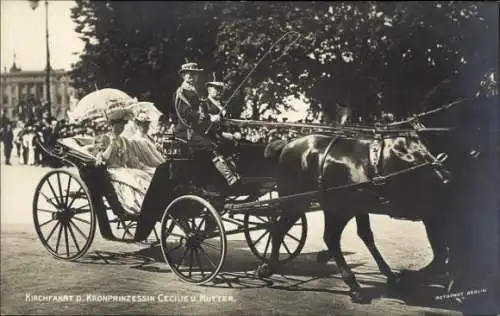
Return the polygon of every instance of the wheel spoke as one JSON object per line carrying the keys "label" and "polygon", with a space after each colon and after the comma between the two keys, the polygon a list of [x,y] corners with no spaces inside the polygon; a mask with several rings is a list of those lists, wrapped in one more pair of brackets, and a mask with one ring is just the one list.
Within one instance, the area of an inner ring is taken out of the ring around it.
{"label": "wheel spoke", "polygon": [[265,219],[264,219],[260,216],[254,216],[263,222],[263,223],[267,223],[270,221]]}
{"label": "wheel spoke", "polygon": [[62,233],[63,225],[64,224],[61,224],[58,234],[58,240],[57,238],[56,248],[55,252],[58,253],[59,246]]}
{"label": "wheel spoke", "polygon": [[183,245],[179,243],[176,247],[173,248],[168,250],[166,253],[167,254],[181,247]]}
{"label": "wheel spoke", "polygon": [[263,237],[269,233],[269,231],[265,231],[253,244],[253,245],[257,245]]}
{"label": "wheel spoke", "polygon": [[189,268],[189,275],[190,279],[192,275],[193,259],[193,254],[194,250],[192,249],[190,249],[190,253]]}
{"label": "wheel spoke", "polygon": [[292,253],[289,249],[284,240],[283,240],[282,244],[287,252],[288,252],[289,255],[292,255]]}
{"label": "wheel spoke", "polygon": [[55,220],[53,219],[51,219],[39,225],[39,227],[42,227],[51,222]]}
{"label": "wheel spoke", "polygon": [[127,233],[127,230],[125,226],[123,227],[124,231],[121,239],[124,240]]}
{"label": "wheel spoke", "polygon": [[64,225],[64,233],[65,237],[66,249],[66,253],[69,258],[69,243],[68,238],[67,225]]}
{"label": "wheel spoke", "polygon": [[186,249],[182,257],[179,261],[177,265],[176,270],[179,270],[179,267],[182,263],[187,254],[187,253],[189,250],[189,249],[187,246]]}
{"label": "wheel spoke", "polygon": [[70,225],[73,225],[78,232],[85,238],[83,239],[87,239],[89,237],[87,236],[86,236],[76,224],[70,219],[69,221]]}
{"label": "wheel spoke", "polygon": [[[78,193],[80,193],[83,189],[83,187],[80,187],[74,194],[71,201],[67,206],[68,209],[71,208],[71,207],[77,198],[78,197]],[[68,194],[69,196],[69,193]]]}
{"label": "wheel spoke", "polygon": [[59,220],[57,223],[49,234],[49,235],[46,240],[47,242],[48,244],[48,242],[58,226],[60,225],[60,224]]}
{"label": "wheel spoke", "polygon": [[71,235],[76,247],[78,251],[79,252],[80,252],[80,248],[75,235],[71,226],[71,221],[69,222],[70,224],[68,225],[67,226],[69,231]]}
{"label": "wheel spoke", "polygon": [[73,177],[69,176],[69,179],[66,190],[65,203],[65,205],[67,205],[69,200],[70,189],[70,185],[72,180],[72,178]]}
{"label": "wheel spoke", "polygon": [[204,241],[201,241],[200,243],[208,247],[216,250],[220,250],[221,249],[216,246],[211,244]]}
{"label": "wheel spoke", "polygon": [[90,222],[86,220],[78,218],[79,217],[73,216],[74,219],[79,221],[90,225]]}
{"label": "wheel spoke", "polygon": [[62,205],[58,198],[56,193],[49,179],[47,179],[47,183],[48,183],[51,190],[53,194],[54,198],[55,198],[58,205]]}
{"label": "wheel spoke", "polygon": [[[90,207],[90,204],[86,204],[84,205],[73,209],[76,210],[81,210],[85,208],[86,207]],[[89,209],[84,209],[87,210]]]}
{"label": "wheel spoke", "polygon": [[60,173],[55,174],[57,175],[58,185],[59,192],[59,196],[61,199],[61,205],[63,205],[65,198],[63,195],[61,182],[60,177]]}
{"label": "wheel spoke", "polygon": [[37,209],[37,211],[49,213],[53,213],[51,214],[56,213],[59,211],[54,211],[43,209]]}
{"label": "wheel spoke", "polygon": [[300,240],[294,236],[287,232],[286,235],[300,243]]}
{"label": "wheel spoke", "polygon": [[266,248],[265,246],[264,254],[264,258],[265,258],[268,252],[268,249],[271,241],[271,237],[267,239]]}
{"label": "wheel spoke", "polygon": [[155,235],[156,241],[159,241],[160,238],[159,238],[156,228],[153,228],[153,231]]}
{"label": "wheel spoke", "polygon": [[206,221],[206,217],[202,217],[201,221],[200,222],[196,228],[195,234],[200,232],[201,227],[204,222]]}
{"label": "wheel spoke", "polygon": [[195,256],[199,266],[200,267],[200,271],[202,275],[202,278],[206,277],[205,276],[202,263],[200,260],[198,250],[198,248],[195,248],[194,250],[195,252]]}
{"label": "wheel spoke", "polygon": [[169,236],[177,237],[185,239],[186,237],[185,235],[181,235],[176,233],[170,233]]}
{"label": "wheel spoke", "polygon": [[73,211],[75,215],[80,214],[84,214],[90,212],[90,209],[74,209],[70,211]]}
{"label": "wheel spoke", "polygon": [[59,208],[59,206],[55,204],[54,203],[51,199],[47,197],[44,193],[40,191],[40,194],[44,197],[46,201],[52,205],[57,209]]}
{"label": "wheel spoke", "polygon": [[168,213],[170,214],[168,214],[169,216],[176,225],[179,226],[182,231],[187,235],[186,228],[182,225],[181,224],[178,220],[174,218],[172,214]]}
{"label": "wheel spoke", "polygon": [[198,248],[200,249],[202,253],[206,256],[210,264],[215,268],[217,268],[217,266],[213,261],[211,258],[205,251],[202,247]]}

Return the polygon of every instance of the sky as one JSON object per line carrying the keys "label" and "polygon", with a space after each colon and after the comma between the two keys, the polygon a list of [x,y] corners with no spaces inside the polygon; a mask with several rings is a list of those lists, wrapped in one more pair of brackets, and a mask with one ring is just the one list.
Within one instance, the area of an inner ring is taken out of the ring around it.
{"label": "sky", "polygon": [[[39,2],[38,8],[33,11],[28,0],[0,0],[0,7],[1,34],[0,43],[1,51],[0,58],[2,73],[5,66],[9,69],[12,64],[15,52],[17,66],[24,70],[43,70],[46,64],[45,49],[45,8],[43,0]],[[74,51],[78,53],[83,50],[83,42],[78,38],[78,34],[74,31],[75,25],[70,17],[70,9],[75,5],[74,1],[61,0],[57,1],[49,1],[48,11],[49,21],[49,41],[51,66],[56,69],[70,69],[72,63],[78,60],[78,55],[73,55]]]}

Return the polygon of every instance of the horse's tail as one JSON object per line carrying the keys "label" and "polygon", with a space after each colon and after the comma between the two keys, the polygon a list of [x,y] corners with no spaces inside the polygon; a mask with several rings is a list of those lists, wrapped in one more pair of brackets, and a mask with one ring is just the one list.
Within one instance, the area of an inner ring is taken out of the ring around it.
{"label": "horse's tail", "polygon": [[265,147],[264,154],[264,158],[272,161],[276,163],[280,155],[287,143],[285,140],[279,139],[271,142]]}

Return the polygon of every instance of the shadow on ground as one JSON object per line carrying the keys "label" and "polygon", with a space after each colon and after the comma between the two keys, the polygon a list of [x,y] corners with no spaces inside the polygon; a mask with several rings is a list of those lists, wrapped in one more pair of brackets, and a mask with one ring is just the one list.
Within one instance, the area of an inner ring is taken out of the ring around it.
{"label": "shadow on ground", "polygon": [[[248,249],[245,241],[228,241],[228,254],[220,274],[215,280],[205,286],[211,288],[230,288],[234,289],[269,288],[284,291],[295,291],[324,293],[348,295],[347,288],[343,282],[335,263],[316,263],[317,252],[302,253],[269,278],[259,279],[254,276],[254,271],[262,262],[253,255]],[[439,280],[423,284],[404,284],[398,289],[398,295],[390,295],[386,283],[386,279],[379,271],[366,267],[366,262],[356,262],[349,265],[354,272],[366,295],[372,299],[390,298],[400,300],[407,305],[460,311],[461,303],[454,299],[437,299],[437,297],[446,294],[447,280]],[[160,246],[145,248],[132,252],[93,251],[78,261],[82,263],[91,264],[129,265],[131,268],[154,273],[171,273],[170,268],[164,262]],[[355,254],[346,251],[345,256]]]}

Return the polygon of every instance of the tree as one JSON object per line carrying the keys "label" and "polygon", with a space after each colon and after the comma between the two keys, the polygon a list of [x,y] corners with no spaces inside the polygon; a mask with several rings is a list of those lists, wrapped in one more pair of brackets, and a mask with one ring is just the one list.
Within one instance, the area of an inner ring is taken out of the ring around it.
{"label": "tree", "polygon": [[80,0],[72,11],[72,17],[77,25],[76,29],[85,43],[84,53],[80,56],[80,60],[73,66],[72,75],[76,87],[87,93],[97,88],[111,87],[123,90],[134,96],[151,100],[167,115],[173,92],[179,83],[178,68],[187,61],[196,61],[210,70],[215,67],[213,53],[219,22],[213,13],[214,7],[205,3],[193,2],[121,2]]}
{"label": "tree", "polygon": [[214,71],[224,74],[232,92],[277,39],[289,30],[301,33],[301,38],[294,43],[293,34],[278,44],[250,77],[232,100],[229,109],[237,117],[247,106],[255,120],[268,111],[278,113],[290,107],[284,100],[291,95],[298,97],[304,95],[316,114],[323,112],[335,117],[337,105],[348,106],[363,116],[382,109],[403,115],[417,112],[429,105],[448,101],[458,95],[467,96],[476,89],[482,76],[488,71],[498,73],[498,18],[493,4],[464,2],[422,2],[418,3],[398,2],[285,2],[119,2],[79,0],[71,15],[77,24],[76,30],[85,42],[85,50],[72,72],[75,85],[86,93],[98,87],[113,87],[124,90],[133,95],[153,101],[167,114],[174,90],[179,83],[178,68],[185,61],[195,61],[204,66],[208,74]]}
{"label": "tree", "polygon": [[[323,111],[335,116],[335,104],[346,105],[365,115],[383,109],[402,115],[406,115],[420,110],[432,100],[442,102],[461,93],[466,95],[478,86],[480,77],[489,69],[497,70],[498,58],[496,51],[498,21],[493,5],[488,3],[471,3],[437,2],[425,3],[347,2],[338,4],[324,3],[271,3],[234,3],[225,10],[226,19],[221,27],[218,39],[219,57],[226,61],[226,67],[235,71],[247,70],[285,30],[295,30],[303,34],[302,39],[288,49],[282,58],[261,66],[265,70],[248,82],[247,91],[254,91],[259,104],[281,103],[284,96],[305,94],[316,112]],[[284,45],[280,45],[279,50],[284,51]]]}

